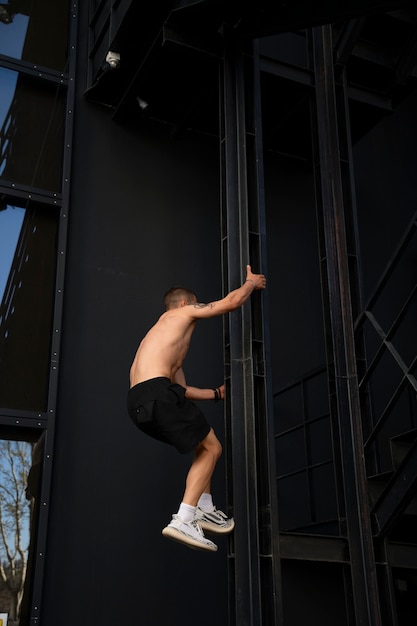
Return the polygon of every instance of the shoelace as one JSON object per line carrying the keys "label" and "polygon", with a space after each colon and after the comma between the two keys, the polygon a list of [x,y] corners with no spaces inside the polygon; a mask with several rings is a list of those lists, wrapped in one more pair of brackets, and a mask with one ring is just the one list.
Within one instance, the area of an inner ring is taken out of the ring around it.
{"label": "shoelace", "polygon": [[229,520],[228,519],[227,515],[223,512],[220,510],[214,509],[213,513],[217,515],[223,519],[225,521]]}
{"label": "shoelace", "polygon": [[205,537],[202,530],[197,521],[198,520],[193,520],[191,523],[194,529],[200,537],[205,538]]}
{"label": "shoelace", "polygon": [[220,510],[217,510],[215,507],[214,510],[210,512],[206,512],[205,514],[209,517],[212,516],[215,518],[220,518],[220,521],[225,522],[225,523],[228,522],[228,518],[229,519],[225,513]]}

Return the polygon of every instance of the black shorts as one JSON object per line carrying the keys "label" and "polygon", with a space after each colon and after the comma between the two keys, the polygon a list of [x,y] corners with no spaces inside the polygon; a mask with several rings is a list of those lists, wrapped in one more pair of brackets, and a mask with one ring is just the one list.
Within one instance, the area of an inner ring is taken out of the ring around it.
{"label": "black shorts", "polygon": [[172,383],[168,378],[158,377],[139,383],[128,390],[128,412],[135,425],[145,433],[158,440],[173,446],[181,453],[191,452],[209,434],[210,426],[205,417],[196,404],[185,397],[185,388],[178,384]]}

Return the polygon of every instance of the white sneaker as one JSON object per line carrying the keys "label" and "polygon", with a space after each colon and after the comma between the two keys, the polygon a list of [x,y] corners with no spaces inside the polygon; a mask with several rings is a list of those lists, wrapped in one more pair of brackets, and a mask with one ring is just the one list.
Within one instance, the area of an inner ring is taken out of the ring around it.
{"label": "white sneaker", "polygon": [[176,514],[174,514],[169,525],[162,530],[162,534],[166,537],[185,544],[192,548],[215,552],[217,549],[217,545],[205,537],[203,532],[196,519],[190,522],[184,522],[180,516]]}
{"label": "white sneaker", "polygon": [[217,534],[227,534],[233,531],[235,523],[233,518],[228,518],[226,514],[216,508],[211,512],[206,512],[197,506],[196,515],[196,520],[203,530]]}

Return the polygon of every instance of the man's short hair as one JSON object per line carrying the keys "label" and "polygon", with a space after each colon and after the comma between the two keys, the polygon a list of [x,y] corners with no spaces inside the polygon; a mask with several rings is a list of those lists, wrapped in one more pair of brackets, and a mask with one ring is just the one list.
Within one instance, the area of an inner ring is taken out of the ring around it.
{"label": "man's short hair", "polygon": [[163,301],[166,309],[177,308],[180,301],[184,299],[186,300],[187,304],[192,304],[198,300],[194,292],[187,288],[183,287],[172,287],[165,293]]}

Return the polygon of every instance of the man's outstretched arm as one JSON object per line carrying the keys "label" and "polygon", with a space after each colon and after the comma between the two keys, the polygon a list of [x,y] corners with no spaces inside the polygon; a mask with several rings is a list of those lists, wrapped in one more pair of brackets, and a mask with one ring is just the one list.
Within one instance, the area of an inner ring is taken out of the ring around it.
{"label": "man's outstretched arm", "polygon": [[222,299],[205,304],[199,303],[188,305],[189,310],[194,309],[191,315],[197,319],[212,317],[224,314],[240,308],[255,290],[263,290],[266,286],[266,277],[262,274],[256,274],[252,272],[250,265],[246,265],[246,280],[240,287],[232,291]]}

